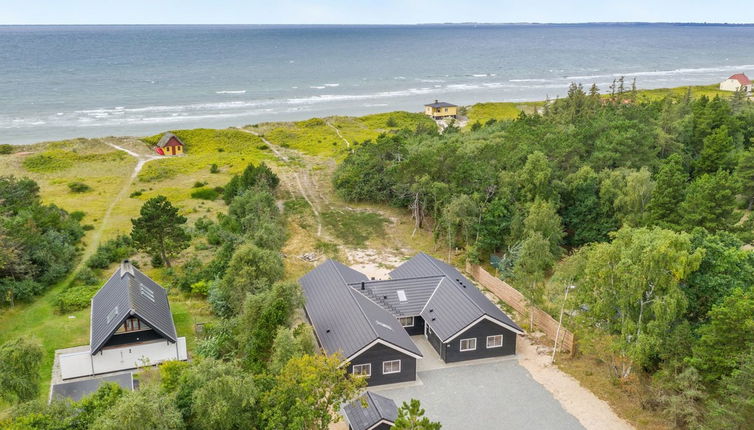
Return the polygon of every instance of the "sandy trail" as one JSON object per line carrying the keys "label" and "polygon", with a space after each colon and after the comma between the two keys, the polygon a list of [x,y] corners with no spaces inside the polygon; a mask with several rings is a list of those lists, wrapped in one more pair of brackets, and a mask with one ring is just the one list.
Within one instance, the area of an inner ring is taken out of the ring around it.
{"label": "sandy trail", "polygon": [[124,152],[136,158],[137,162],[130,176],[124,183],[118,193],[112,200],[106,210],[98,227],[94,232],[87,246],[82,255],[79,265],[74,272],[77,272],[91,255],[95,252],[100,243],[103,232],[115,207],[121,200],[125,198],[131,185],[136,178],[143,167],[148,162],[161,157],[142,154],[140,154],[120,146],[108,142],[104,142],[108,145],[116,149]]}
{"label": "sandy trail", "polygon": [[569,414],[573,415],[587,430],[634,430],[633,426],[621,418],[617,416],[608,403],[600,399],[587,389],[580,385],[577,380],[561,371],[557,367],[550,365],[551,356],[539,354],[529,339],[519,337],[517,344],[517,354],[519,363],[530,373],[533,379],[545,387]]}
{"label": "sandy trail", "polygon": [[341,133],[339,129],[330,123],[328,122],[326,122],[327,125],[334,130],[339,137],[346,143],[348,149],[349,147],[350,149],[350,143]]}
{"label": "sandy trail", "polygon": [[[320,211],[318,207],[314,202],[313,196],[310,196],[307,187],[311,188],[313,184],[308,171],[304,169],[296,170],[292,168],[291,171],[298,193],[302,196],[311,208],[317,221],[317,236],[322,236],[322,225]],[[239,130],[259,137],[270,149],[278,159],[287,164],[291,161],[279,148],[257,132],[240,128]]]}

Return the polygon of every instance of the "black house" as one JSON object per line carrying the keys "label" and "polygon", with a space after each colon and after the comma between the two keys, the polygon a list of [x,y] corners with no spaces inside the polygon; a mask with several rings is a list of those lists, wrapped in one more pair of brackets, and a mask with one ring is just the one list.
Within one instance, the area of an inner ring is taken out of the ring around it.
{"label": "black house", "polygon": [[368,391],[351,403],[343,407],[343,412],[349,425],[349,430],[387,430],[393,427],[398,414],[397,407],[394,401],[386,397]]}
{"label": "black house", "polygon": [[415,380],[416,359],[422,355],[408,335],[424,335],[445,363],[515,354],[516,334],[523,334],[522,329],[517,325],[455,268],[421,252],[391,272],[389,280],[370,280],[364,275],[330,259],[300,279],[307,301],[305,308],[321,346],[328,353],[341,352],[345,359],[351,363],[349,371],[367,376],[371,385]]}
{"label": "black house", "polygon": [[303,276],[299,281],[306,298],[305,311],[313,326],[319,344],[327,354],[339,353],[345,362],[349,362],[348,372],[366,377],[370,385],[376,385],[416,380],[416,360],[423,356],[395,317],[356,289],[349,287],[349,283],[356,283],[368,280],[366,276],[333,260],[328,260]]}

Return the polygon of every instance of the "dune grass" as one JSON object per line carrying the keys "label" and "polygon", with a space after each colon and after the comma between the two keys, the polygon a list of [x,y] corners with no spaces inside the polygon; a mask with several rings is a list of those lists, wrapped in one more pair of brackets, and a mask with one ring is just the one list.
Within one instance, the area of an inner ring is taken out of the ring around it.
{"label": "dune grass", "polygon": [[297,150],[309,155],[326,157],[341,160],[347,155],[350,146],[374,139],[381,134],[406,128],[414,130],[417,126],[435,127],[434,122],[423,114],[398,111],[393,112],[369,115],[359,117],[337,116],[322,118],[314,118],[304,121],[281,123],[265,123],[252,127],[261,133],[271,142],[280,146]]}
{"label": "dune grass", "polygon": [[723,91],[719,89],[719,84],[711,84],[713,85],[698,86],[667,88],[639,90],[638,93],[638,97],[640,101],[651,101],[661,99],[667,96],[684,97],[690,88],[693,97],[697,97],[706,96],[713,99],[716,96],[727,98],[731,97],[734,93],[727,91]]}
{"label": "dune grass", "polygon": [[467,115],[468,120],[467,127],[469,127],[476,122],[483,124],[490,120],[504,120],[515,119],[522,111],[530,114],[536,112],[537,108],[544,105],[544,102],[528,102],[522,103],[500,102],[490,102],[488,103],[477,103],[467,108]]}

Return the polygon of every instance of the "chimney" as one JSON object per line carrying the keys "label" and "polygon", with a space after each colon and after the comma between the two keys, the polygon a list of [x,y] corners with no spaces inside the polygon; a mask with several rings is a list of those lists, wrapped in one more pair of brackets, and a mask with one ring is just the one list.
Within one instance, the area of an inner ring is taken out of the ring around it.
{"label": "chimney", "polygon": [[439,102],[436,98],[434,102],[435,104],[439,103]]}
{"label": "chimney", "polygon": [[133,266],[130,262],[130,261],[126,259],[121,262],[120,271],[120,278],[124,277],[126,273],[127,273],[133,276],[134,274],[133,270]]}

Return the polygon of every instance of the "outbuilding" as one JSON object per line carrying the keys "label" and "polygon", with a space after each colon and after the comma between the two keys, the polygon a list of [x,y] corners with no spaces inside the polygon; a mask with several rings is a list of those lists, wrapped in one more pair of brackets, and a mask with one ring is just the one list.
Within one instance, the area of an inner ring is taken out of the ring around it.
{"label": "outbuilding", "polygon": [[367,391],[361,396],[349,404],[343,407],[343,413],[349,426],[349,430],[388,430],[393,427],[397,418],[398,414],[397,406],[393,400],[383,396]]}
{"label": "outbuilding", "polygon": [[161,155],[172,155],[170,156],[180,155],[184,153],[184,144],[174,133],[166,132],[161,138],[158,142],[155,148],[155,152]]}
{"label": "outbuilding", "polygon": [[747,92],[752,92],[752,83],[750,79],[743,73],[739,73],[731,76],[720,84],[720,90],[733,92],[738,91],[742,89]]}

